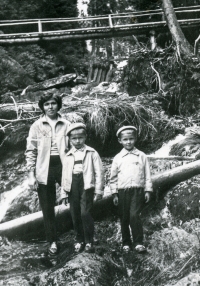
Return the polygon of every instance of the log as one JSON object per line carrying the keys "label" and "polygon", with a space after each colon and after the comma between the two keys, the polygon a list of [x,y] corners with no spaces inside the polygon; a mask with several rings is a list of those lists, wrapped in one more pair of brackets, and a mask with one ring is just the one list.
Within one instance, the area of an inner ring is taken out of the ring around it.
{"label": "log", "polygon": [[[24,240],[32,238],[39,238],[44,237],[44,232],[42,212],[38,212],[19,218],[0,224],[0,236],[5,236],[11,239],[19,239]],[[164,196],[166,192],[177,184],[194,176],[200,174],[200,160],[194,162],[186,164],[186,165],[174,168],[173,170],[166,171],[161,174],[155,175],[152,178],[154,191],[158,192],[159,196],[160,197]],[[95,220],[102,219],[107,216],[116,211],[116,209],[112,202],[112,196],[108,196],[99,201],[94,203],[94,211],[93,215]],[[71,214],[70,216],[69,208],[61,206],[55,207],[57,225],[57,229],[59,233],[64,233],[72,228]]]}
{"label": "log", "polygon": [[17,111],[14,103],[9,103],[7,104],[0,104],[0,122],[7,122],[7,121],[3,119],[9,119],[7,120],[13,119],[17,119],[17,113],[20,114],[21,112],[32,113],[33,113],[33,116],[39,115],[40,112],[41,114],[41,110],[39,108],[37,103],[17,103]]}
{"label": "log", "polygon": [[161,156],[147,155],[147,157],[151,160],[171,160],[186,161],[190,161],[195,160],[195,157],[183,156],[177,156],[173,155],[167,156]]}
{"label": "log", "polygon": [[[24,240],[38,238],[44,238],[45,236],[43,222],[43,216],[41,211],[35,213],[24,216],[7,222],[0,224],[0,236],[5,236],[11,239],[17,239]],[[57,230],[60,234],[66,232],[72,228],[72,224],[71,215],[68,207],[61,205],[55,207],[56,220],[57,224]],[[114,211],[114,206],[112,202],[112,197],[111,196],[103,198],[101,201],[96,202],[94,208],[94,219],[96,220],[101,219],[110,214]]]}

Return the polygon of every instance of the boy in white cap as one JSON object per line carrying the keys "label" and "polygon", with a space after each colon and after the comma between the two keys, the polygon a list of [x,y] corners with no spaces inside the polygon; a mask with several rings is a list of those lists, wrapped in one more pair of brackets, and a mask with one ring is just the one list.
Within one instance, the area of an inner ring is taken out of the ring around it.
{"label": "boy in white cap", "polygon": [[137,139],[137,128],[133,126],[122,126],[117,132],[118,141],[124,148],[114,157],[111,169],[110,186],[113,196],[113,201],[115,205],[119,205],[123,249],[125,252],[129,252],[132,246],[129,226],[130,226],[132,235],[133,243],[136,251],[143,252],[146,250],[143,244],[143,230],[140,215],[141,210],[145,202],[149,202],[151,193],[153,192],[149,165],[147,157],[144,153],[135,148],[135,143]]}
{"label": "boy in white cap", "polygon": [[96,150],[86,145],[85,146],[86,136],[86,126],[82,123],[75,123],[70,125],[67,134],[69,136],[69,140],[72,147],[67,153],[64,159],[62,175],[62,192],[61,194],[62,202],[66,204],[69,196],[70,209],[76,238],[75,249],[76,252],[81,252],[84,248],[88,252],[93,252],[94,250],[93,244],[94,228],[94,221],[91,213],[93,205],[94,196],[95,194],[95,200],[100,200],[103,194],[104,176],[102,162],[99,155]]}

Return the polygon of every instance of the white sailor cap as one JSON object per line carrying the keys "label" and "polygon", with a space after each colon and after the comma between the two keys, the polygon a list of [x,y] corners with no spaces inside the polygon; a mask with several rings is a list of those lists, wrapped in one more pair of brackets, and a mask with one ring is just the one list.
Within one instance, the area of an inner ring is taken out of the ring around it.
{"label": "white sailor cap", "polygon": [[130,130],[131,129],[135,131],[137,131],[137,128],[133,126],[129,125],[130,126],[124,126],[118,129],[117,133],[116,134],[117,137],[119,137],[119,134],[123,131],[129,129]]}
{"label": "white sailor cap", "polygon": [[86,125],[82,123],[78,122],[80,123],[72,123],[69,127],[67,131],[67,135],[69,135],[71,132],[72,131],[76,129],[82,128],[86,130]]}

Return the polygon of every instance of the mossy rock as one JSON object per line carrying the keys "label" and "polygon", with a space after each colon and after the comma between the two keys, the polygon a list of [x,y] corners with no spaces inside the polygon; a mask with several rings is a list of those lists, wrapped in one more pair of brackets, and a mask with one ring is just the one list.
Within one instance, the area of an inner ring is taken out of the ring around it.
{"label": "mossy rock", "polygon": [[199,207],[200,195],[199,188],[200,180],[200,176],[196,176],[196,177],[190,179],[184,182],[182,182],[178,185],[172,189],[168,195],[168,206],[170,211],[175,218],[176,219],[183,222],[196,218],[199,218]]}

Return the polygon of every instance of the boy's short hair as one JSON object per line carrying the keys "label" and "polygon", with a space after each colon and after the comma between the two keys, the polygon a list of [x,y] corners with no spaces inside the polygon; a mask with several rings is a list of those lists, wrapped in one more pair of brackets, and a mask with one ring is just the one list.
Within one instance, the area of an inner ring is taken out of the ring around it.
{"label": "boy's short hair", "polygon": [[83,130],[86,136],[86,125],[82,123],[72,123],[69,127],[67,133],[68,136],[70,136],[70,135],[73,130],[82,129],[83,129]]}
{"label": "boy's short hair", "polygon": [[58,95],[52,94],[54,93],[48,93],[50,94],[41,95],[41,96],[38,103],[39,108],[44,112],[44,106],[43,108],[44,103],[51,99],[54,99],[56,102],[58,106],[58,110],[60,110],[62,106],[62,98]]}
{"label": "boy's short hair", "polygon": [[124,126],[118,129],[117,133],[116,134],[117,137],[119,138],[121,136],[121,132],[122,132],[126,130],[131,130],[136,136],[137,134],[137,128],[134,126],[128,125],[130,126]]}

